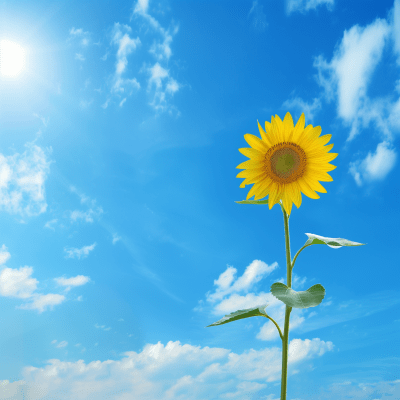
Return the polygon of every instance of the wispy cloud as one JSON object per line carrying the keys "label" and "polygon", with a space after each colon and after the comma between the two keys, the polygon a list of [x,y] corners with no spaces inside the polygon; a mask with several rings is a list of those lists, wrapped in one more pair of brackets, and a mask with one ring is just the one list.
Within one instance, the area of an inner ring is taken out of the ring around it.
{"label": "wispy cloud", "polygon": [[263,6],[258,4],[258,0],[253,0],[252,6],[249,12],[248,17],[252,17],[252,24],[255,29],[262,32],[268,25],[265,14],[263,11]]}
{"label": "wispy cloud", "polygon": [[69,278],[60,277],[58,278],[54,278],[54,279],[59,286],[63,286],[67,288],[65,290],[66,292],[70,291],[71,287],[75,287],[85,285],[88,281],[89,283],[90,279],[88,276],[78,275],[77,276]]}
{"label": "wispy cloud", "polygon": [[103,329],[101,330],[107,331],[111,330],[111,327],[107,327],[104,325],[98,325],[97,322],[94,326],[98,329]]}
{"label": "wispy cloud", "polygon": [[[169,101],[172,97],[182,86],[175,79],[171,77],[167,64],[173,53],[171,47],[174,35],[179,32],[179,26],[174,26],[167,29],[163,28],[159,22],[154,17],[149,14],[149,1],[139,0],[134,7],[131,19],[141,19],[147,26],[160,35],[160,40],[155,40],[148,51],[157,60],[154,64],[146,62],[140,72],[145,72],[149,77],[148,81],[147,92],[151,95],[152,99],[149,104],[156,110],[162,112],[167,111],[171,114],[174,107],[169,104]],[[179,110],[176,115],[180,115]]]}
{"label": "wispy cloud", "polygon": [[113,233],[112,245],[113,244],[114,244],[120,240],[121,240],[121,237],[119,236],[115,233]]}
{"label": "wispy cloud", "polygon": [[85,31],[81,28],[77,29],[75,27],[71,28],[69,32],[69,36],[68,40],[78,40],[80,45],[83,47],[87,47],[89,45],[90,41],[90,33],[87,31]]}
{"label": "wispy cloud", "polygon": [[70,218],[72,222],[76,222],[78,220],[83,220],[86,222],[93,223],[95,218],[99,218],[103,214],[103,210],[101,206],[97,206],[96,200],[91,199],[87,196],[81,192],[74,186],[70,186],[71,192],[77,194],[80,199],[80,203],[90,207],[85,211],[80,210],[76,210],[70,211]]}
{"label": "wispy cloud", "polygon": [[299,97],[293,97],[293,98],[285,101],[282,106],[286,109],[293,109],[299,111],[299,117],[304,112],[306,121],[312,122],[316,114],[321,110],[322,106],[321,99],[317,97],[313,99],[312,103],[308,103]]}
{"label": "wispy cloud", "polygon": [[294,12],[299,12],[304,14],[309,11],[315,9],[319,6],[325,5],[329,11],[333,11],[334,0],[286,0],[286,11],[288,15]]}
{"label": "wispy cloud", "polygon": [[91,244],[93,245],[84,246],[80,249],[76,248],[64,248],[64,251],[68,254],[64,257],[66,258],[78,258],[78,259],[87,257],[91,251],[93,251],[96,245],[96,243]]}

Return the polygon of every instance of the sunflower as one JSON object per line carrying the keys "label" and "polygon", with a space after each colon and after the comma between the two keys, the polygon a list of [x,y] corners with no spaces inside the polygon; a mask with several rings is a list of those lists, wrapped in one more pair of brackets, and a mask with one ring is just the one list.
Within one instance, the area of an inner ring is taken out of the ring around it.
{"label": "sunflower", "polygon": [[270,210],[276,203],[281,202],[287,214],[290,215],[293,202],[299,208],[302,201],[301,192],[312,199],[318,199],[319,195],[314,192],[328,193],[318,181],[334,181],[327,172],[337,168],[328,162],[336,158],[338,153],[329,153],[334,144],[326,145],[331,138],[330,134],[319,137],[321,133],[321,127],[305,126],[305,117],[303,112],[295,127],[291,115],[288,111],[283,121],[276,115],[271,117],[271,123],[265,121],[265,132],[258,122],[261,139],[251,134],[245,134],[244,138],[251,148],[242,148],[238,150],[249,159],[236,167],[243,170],[236,177],[245,179],[239,187],[253,184],[247,195],[246,200],[254,196],[254,200],[259,200],[269,195],[268,202]]}

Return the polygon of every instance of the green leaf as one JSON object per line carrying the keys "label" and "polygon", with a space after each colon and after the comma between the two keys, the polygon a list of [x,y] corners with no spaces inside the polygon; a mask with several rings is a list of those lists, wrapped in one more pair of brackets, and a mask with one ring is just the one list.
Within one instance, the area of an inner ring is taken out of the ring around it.
{"label": "green leaf", "polygon": [[241,204],[257,204],[259,205],[268,204],[268,199],[266,200],[250,200],[236,201],[234,202]]}
{"label": "green leaf", "polygon": [[223,318],[212,324],[207,326],[207,327],[220,325],[237,320],[245,318],[247,318],[255,316],[267,316],[267,315],[264,310],[269,305],[265,304],[267,305],[263,305],[248,309],[240,310],[224,316]]}
{"label": "green leaf", "polygon": [[325,244],[332,248],[336,248],[335,249],[339,248],[343,246],[359,246],[364,245],[366,244],[355,242],[353,242],[346,239],[338,238],[330,238],[317,235],[313,234],[306,233],[306,234],[309,238],[305,244],[305,245],[316,244]]}
{"label": "green leaf", "polygon": [[297,308],[304,308],[315,307],[321,303],[325,295],[325,290],[323,286],[319,284],[317,284],[311,287],[306,291],[297,292],[293,290],[286,285],[279,282],[275,282],[271,287],[271,293],[285,304],[290,307]]}

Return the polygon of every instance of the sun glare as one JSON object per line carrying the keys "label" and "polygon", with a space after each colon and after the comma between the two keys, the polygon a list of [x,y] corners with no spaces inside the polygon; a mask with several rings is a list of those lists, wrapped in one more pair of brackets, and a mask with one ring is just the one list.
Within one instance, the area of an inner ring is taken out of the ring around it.
{"label": "sun glare", "polygon": [[0,74],[7,76],[17,76],[22,70],[24,66],[24,51],[22,47],[18,44],[14,42],[7,40],[1,40],[0,45]]}

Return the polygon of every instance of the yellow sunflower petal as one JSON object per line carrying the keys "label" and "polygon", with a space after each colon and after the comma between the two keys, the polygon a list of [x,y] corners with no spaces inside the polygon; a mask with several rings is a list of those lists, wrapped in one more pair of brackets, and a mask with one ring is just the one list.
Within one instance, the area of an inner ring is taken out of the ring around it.
{"label": "yellow sunflower petal", "polygon": [[235,168],[240,169],[255,169],[259,167],[260,165],[260,161],[250,159],[240,164]]}
{"label": "yellow sunflower petal", "polygon": [[251,158],[255,160],[263,160],[264,156],[260,151],[254,148],[240,148],[239,151],[241,153],[247,157]]}
{"label": "yellow sunflower petal", "polygon": [[249,145],[253,148],[260,151],[260,152],[264,152],[269,149],[268,148],[262,141],[261,139],[260,139],[256,136],[250,134],[246,134],[245,133],[244,138]]}
{"label": "yellow sunflower petal", "polygon": [[319,199],[321,197],[318,195],[312,190],[304,179],[300,179],[298,182],[299,185],[302,192],[308,197],[315,199]]}
{"label": "yellow sunflower petal", "polygon": [[322,181],[327,182],[333,181],[332,177],[328,174],[326,172],[322,171],[319,169],[312,168],[308,168],[308,172],[309,171],[311,176],[315,177],[318,181]]}
{"label": "yellow sunflower petal", "polygon": [[283,142],[283,137],[281,137],[281,136],[278,124],[274,117],[272,117],[271,120],[271,141],[273,145],[274,145],[280,142]]}
{"label": "yellow sunflower petal", "polygon": [[281,199],[283,188],[280,184],[274,183],[276,184],[272,185],[269,197],[269,201],[268,202],[270,211],[273,206],[274,205],[279,202],[280,198]]}
{"label": "yellow sunflower petal", "polygon": [[315,181],[314,177],[309,176],[306,176],[302,178],[304,178],[312,190],[315,191],[322,193],[327,193],[326,189],[316,180]]}
{"label": "yellow sunflower petal", "polygon": [[282,198],[282,202],[285,210],[288,215],[290,215],[292,206],[293,198],[292,185],[288,184],[290,185],[286,185],[284,192],[283,190]]}
{"label": "yellow sunflower petal", "polygon": [[247,195],[246,200],[247,200],[253,196],[254,196],[257,191],[257,186],[255,183],[249,191]]}
{"label": "yellow sunflower petal", "polygon": [[258,121],[257,119],[257,121],[259,130],[262,140],[263,145],[268,149],[271,145],[270,135],[265,132]]}
{"label": "yellow sunflower petal", "polygon": [[326,154],[315,157],[310,157],[310,162],[312,158],[312,160],[313,162],[326,163],[331,161],[337,157],[338,155],[338,153],[326,153]]}
{"label": "yellow sunflower petal", "polygon": [[296,124],[295,129],[294,127],[293,134],[291,140],[292,141],[296,144],[300,135],[304,130],[305,122],[305,117],[303,112]]}
{"label": "yellow sunflower petal", "polygon": [[293,190],[295,195],[294,200],[293,200],[297,208],[299,208],[301,206],[302,200],[300,187],[297,181],[293,182]]}

